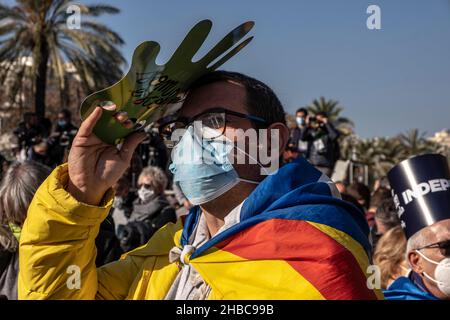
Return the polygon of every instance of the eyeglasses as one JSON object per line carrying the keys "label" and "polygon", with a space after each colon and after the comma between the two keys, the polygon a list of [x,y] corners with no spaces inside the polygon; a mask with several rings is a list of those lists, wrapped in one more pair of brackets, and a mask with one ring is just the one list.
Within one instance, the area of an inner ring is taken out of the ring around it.
{"label": "eyeglasses", "polygon": [[208,139],[214,139],[220,137],[225,132],[228,121],[227,116],[229,115],[249,120],[261,124],[268,124],[264,119],[251,115],[241,113],[222,108],[212,108],[201,113],[191,118],[184,117],[170,118],[165,118],[160,121],[159,131],[164,140],[170,141],[174,131],[178,129],[185,129],[195,122],[200,122],[202,129],[201,133],[203,138]]}
{"label": "eyeglasses", "polygon": [[437,248],[439,249],[441,254],[446,257],[450,257],[450,240],[447,240],[428,245],[418,249],[419,250],[425,249],[428,248]]}

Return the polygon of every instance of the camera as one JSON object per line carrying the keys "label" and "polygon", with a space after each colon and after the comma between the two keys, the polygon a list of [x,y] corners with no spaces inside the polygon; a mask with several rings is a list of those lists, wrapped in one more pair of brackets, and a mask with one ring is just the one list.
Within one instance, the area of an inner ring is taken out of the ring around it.
{"label": "camera", "polygon": [[59,143],[61,147],[68,147],[71,143],[77,132],[77,130],[72,130],[70,131],[63,131],[60,136]]}

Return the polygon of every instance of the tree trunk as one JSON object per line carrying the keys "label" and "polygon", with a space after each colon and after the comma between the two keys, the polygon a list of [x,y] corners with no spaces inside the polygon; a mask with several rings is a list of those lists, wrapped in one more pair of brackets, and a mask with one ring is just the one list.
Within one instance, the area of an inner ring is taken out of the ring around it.
{"label": "tree trunk", "polygon": [[45,113],[46,105],[45,107],[46,86],[47,74],[49,55],[49,51],[47,42],[45,36],[41,34],[39,53],[39,57],[38,64],[37,73],[35,77],[35,111],[38,117],[43,118],[45,117]]}

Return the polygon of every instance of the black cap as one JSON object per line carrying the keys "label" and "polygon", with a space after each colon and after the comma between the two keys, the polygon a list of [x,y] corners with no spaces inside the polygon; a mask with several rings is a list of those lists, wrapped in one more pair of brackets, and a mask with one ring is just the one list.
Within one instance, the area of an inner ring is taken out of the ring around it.
{"label": "black cap", "polygon": [[437,154],[427,154],[408,159],[402,162],[389,171],[388,176],[392,191],[397,211],[407,238],[409,238],[420,230],[441,220],[450,219],[450,172],[447,160],[444,156]]}

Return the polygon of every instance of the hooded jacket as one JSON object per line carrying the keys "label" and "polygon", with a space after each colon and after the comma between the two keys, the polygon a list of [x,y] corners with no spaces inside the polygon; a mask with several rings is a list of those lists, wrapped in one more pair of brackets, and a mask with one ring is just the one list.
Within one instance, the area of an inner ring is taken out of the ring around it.
{"label": "hooded jacket", "polygon": [[[335,191],[329,181],[303,159],[299,160],[283,167],[275,174],[266,178],[243,203],[238,223],[205,243],[190,254],[184,256],[183,262],[169,263],[169,251],[175,246],[182,249],[198,222],[201,211],[199,207],[193,208],[185,220],[167,224],[154,235],[146,245],[123,255],[120,260],[95,269],[95,240],[101,222],[107,215],[113,199],[112,191],[106,193],[103,203],[97,207],[79,203],[64,190],[68,180],[67,165],[59,166],[38,190],[29,209],[28,216],[23,228],[20,246],[19,299],[164,299],[180,269],[180,263],[190,263],[211,288],[210,299],[383,299],[381,291],[369,289],[367,283],[370,246],[367,237],[369,229],[362,213],[357,208],[333,195]],[[79,286],[74,286],[75,280],[79,280]]]}

